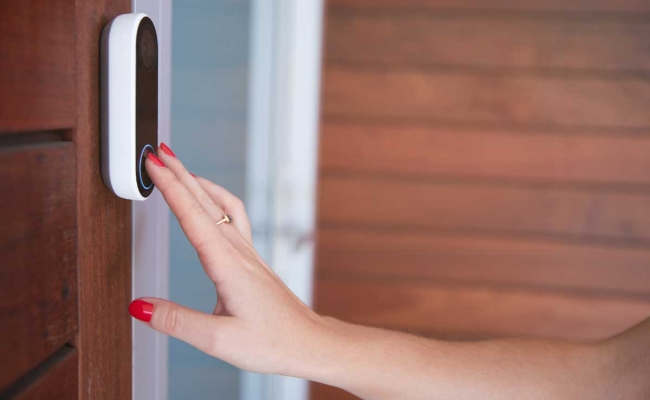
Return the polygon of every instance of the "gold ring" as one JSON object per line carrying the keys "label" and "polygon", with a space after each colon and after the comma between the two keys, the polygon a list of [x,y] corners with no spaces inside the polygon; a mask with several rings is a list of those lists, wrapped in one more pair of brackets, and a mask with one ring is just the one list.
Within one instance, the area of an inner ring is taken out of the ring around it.
{"label": "gold ring", "polygon": [[215,225],[221,225],[219,224],[225,223],[227,224],[231,222],[232,220],[232,219],[229,215],[225,214],[224,214],[223,218],[215,223],[217,224]]}

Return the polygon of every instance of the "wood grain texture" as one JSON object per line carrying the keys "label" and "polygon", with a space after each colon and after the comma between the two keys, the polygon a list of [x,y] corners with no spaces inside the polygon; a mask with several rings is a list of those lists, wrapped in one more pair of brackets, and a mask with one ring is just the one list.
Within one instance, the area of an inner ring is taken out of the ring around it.
{"label": "wood grain texture", "polygon": [[[327,0],[322,93],[318,220],[316,255],[315,310],[356,323],[409,331],[449,341],[518,336],[595,340],[615,334],[650,316],[650,115],[646,110],[650,97],[649,2],[642,0]],[[325,385],[311,384],[311,399],[355,399],[353,395]]]}
{"label": "wood grain texture", "polygon": [[514,285],[556,288],[566,290],[590,290],[600,292],[628,293],[650,299],[650,250],[646,248],[625,248],[550,242],[514,237],[503,237],[439,234],[414,232],[354,230],[335,228],[323,228],[318,233],[317,270],[318,277],[335,277],[339,279],[366,277],[379,277],[393,281],[404,280],[416,280],[433,284],[445,282],[454,283],[466,282],[473,283],[485,282],[498,285]]}
{"label": "wood grain texture", "polygon": [[484,74],[454,71],[436,71],[364,69],[335,66],[326,66],[323,88],[323,114],[326,118],[365,119],[393,119],[482,123],[613,127],[632,128],[645,128],[650,126],[650,115],[645,106],[650,100],[650,80],[633,76],[620,77],[615,79],[595,78],[570,79],[562,77],[521,75],[512,73]]}
{"label": "wood grain texture", "polygon": [[534,291],[523,289],[503,289],[475,286],[442,286],[412,282],[370,281],[342,281],[326,279],[318,279],[316,287],[315,303],[320,313],[356,323],[429,334],[464,335],[468,333],[485,338],[507,336],[525,336],[582,340],[596,340],[606,338],[634,325],[650,315],[650,302],[625,298],[598,296],[582,296],[545,291]]}
{"label": "wood grain texture", "polygon": [[60,358],[43,373],[27,382],[27,386],[14,396],[10,397],[14,400],[35,400],[50,399],[73,400],[78,398],[78,352],[74,349],[67,349]]}
{"label": "wood grain texture", "polygon": [[60,142],[42,145],[0,148],[0,218],[0,252],[2,259],[0,266],[0,352],[4,361],[0,363],[0,391],[75,337],[78,329],[76,257],[77,249],[75,170],[75,146],[71,143]]}
{"label": "wood grain texture", "polygon": [[490,183],[453,181],[383,180],[354,177],[322,176],[320,186],[320,222],[329,225],[351,225],[399,228],[404,227],[467,231],[476,231],[495,234],[555,235],[577,239],[591,239],[609,240],[627,243],[650,243],[650,196],[646,193],[614,191],[608,192],[546,186],[526,186],[510,185],[496,186]]}
{"label": "wood grain texture", "polygon": [[645,19],[616,18],[611,16],[596,18],[591,15],[555,15],[551,18],[527,14],[515,16],[496,14],[465,13],[451,17],[444,13],[425,13],[414,11],[410,13],[388,13],[335,12],[328,15],[325,57],[329,64],[342,64],[384,66],[395,68],[448,66],[499,69],[620,71],[647,71],[650,67],[650,55],[646,40],[650,35],[650,23]]}
{"label": "wood grain texture", "polygon": [[2,91],[0,98],[0,133],[16,131],[69,128],[75,125],[75,3],[69,0],[34,0],[30,1],[0,1],[0,87]]}
{"label": "wood grain texture", "polygon": [[114,17],[131,11],[131,0],[102,0],[90,2],[78,2],[76,6],[77,36],[76,62],[77,76],[77,128],[72,136],[77,148],[77,174],[79,187],[77,200],[78,242],[80,335],[77,341],[80,367],[79,398],[87,400],[130,399],[132,395],[131,370],[131,318],[127,311],[131,296],[131,205],[129,201],[118,198],[103,183],[100,170],[99,46],[102,29]]}
{"label": "wood grain texture", "polygon": [[375,175],[395,175],[524,180],[608,184],[613,183],[643,185],[650,185],[650,134],[626,135],[614,131],[608,134],[591,131],[575,133],[545,129],[527,130],[515,129],[432,127],[416,125],[344,123],[330,122],[324,125],[321,134],[321,168],[326,173],[330,171],[366,172]]}
{"label": "wood grain texture", "polygon": [[343,8],[403,10],[407,9],[432,10],[458,10],[481,11],[543,11],[596,12],[650,12],[650,5],[647,1],[641,0],[550,0],[543,1],[537,0],[521,0],[517,1],[507,0],[327,0],[329,9]]}

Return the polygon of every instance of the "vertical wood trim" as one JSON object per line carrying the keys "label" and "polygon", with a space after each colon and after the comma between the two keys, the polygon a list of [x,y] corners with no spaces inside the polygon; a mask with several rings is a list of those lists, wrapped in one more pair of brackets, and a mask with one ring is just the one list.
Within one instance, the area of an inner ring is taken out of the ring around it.
{"label": "vertical wood trim", "polygon": [[[159,140],[172,143],[171,132],[171,83],[172,31],[172,15],[173,11],[172,0],[159,0],[161,16],[161,35],[163,51],[159,53],[161,69],[159,73],[160,85],[159,94],[160,107],[159,118]],[[158,245],[157,249],[158,257],[158,270],[156,281],[158,295],[168,298],[169,294],[169,230],[170,218],[169,209],[161,195],[157,203]],[[157,384],[156,395],[156,400],[168,400],[168,336],[157,333],[156,348],[158,365],[156,371],[156,380]]]}
{"label": "vertical wood trim", "polygon": [[99,44],[103,27],[116,15],[131,12],[131,0],[97,0],[92,2],[78,1],[76,12],[77,27],[76,31],[77,45],[76,63],[77,75],[77,128],[73,136],[77,151],[77,175],[78,189],[77,198],[79,299],[80,331],[77,341],[79,352],[79,399],[131,399],[131,319],[127,311],[131,296],[131,203],[112,194],[102,181],[100,167]]}

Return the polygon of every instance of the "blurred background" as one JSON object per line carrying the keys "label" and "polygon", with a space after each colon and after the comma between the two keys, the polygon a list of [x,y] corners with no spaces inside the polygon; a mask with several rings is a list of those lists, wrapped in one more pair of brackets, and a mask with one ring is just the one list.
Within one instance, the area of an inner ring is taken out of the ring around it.
{"label": "blurred background", "polygon": [[[173,1],[172,80],[172,148],[195,173],[213,180],[244,198],[252,215],[257,247],[276,270],[318,312],[353,322],[407,331],[436,338],[462,340],[517,336],[595,340],[615,334],[650,315],[650,112],[650,41],[649,4],[639,0],[522,0],[328,0],[323,7],[322,75],[299,75],[282,63],[285,58],[320,63],[320,57],[281,47],[284,24],[300,28],[300,16],[275,18],[287,1]],[[247,374],[172,339],[169,345],[169,398],[269,399],[273,398],[307,398],[305,390],[291,397],[280,382]],[[174,301],[208,312],[214,307],[214,292],[176,222],[171,220],[170,297]],[[320,83],[320,113],[303,125],[281,120],[288,110],[273,109],[275,103],[286,105],[286,88],[309,88],[317,95]],[[311,399],[351,399],[352,395],[321,385],[311,385]],[[286,187],[286,176],[313,169],[315,182]],[[300,143],[300,135],[314,140],[314,147],[286,147],[282,143]],[[271,106],[270,112],[260,112],[259,100]]]}
{"label": "blurred background", "polygon": [[[470,340],[506,336],[528,336],[592,340],[607,337],[649,316],[650,254],[647,242],[650,237],[650,170],[649,105],[650,29],[646,15],[637,13],[643,2],[630,1],[368,0],[331,0],[327,2],[322,99],[315,306],[318,311],[355,322],[403,330],[438,338]],[[312,399],[353,398],[320,385],[314,385]]]}

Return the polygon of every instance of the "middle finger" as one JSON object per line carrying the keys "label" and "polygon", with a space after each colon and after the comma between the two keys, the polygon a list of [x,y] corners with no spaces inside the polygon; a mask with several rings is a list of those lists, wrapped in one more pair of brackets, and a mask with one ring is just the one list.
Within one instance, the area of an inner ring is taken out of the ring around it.
{"label": "middle finger", "polygon": [[158,154],[165,164],[174,174],[177,178],[187,189],[205,210],[208,214],[215,222],[221,220],[225,214],[224,210],[217,204],[214,201],[187,169],[185,168],[183,164],[175,155],[168,146],[161,142]]}

